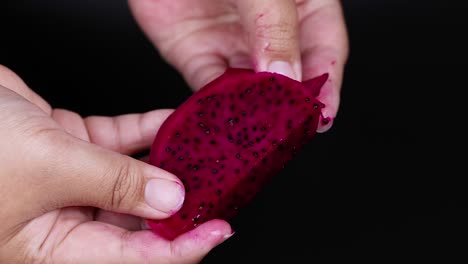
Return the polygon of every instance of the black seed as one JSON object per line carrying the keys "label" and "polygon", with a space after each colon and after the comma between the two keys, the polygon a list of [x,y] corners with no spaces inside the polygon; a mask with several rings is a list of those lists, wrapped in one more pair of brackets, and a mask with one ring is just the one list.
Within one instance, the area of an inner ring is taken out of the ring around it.
{"label": "black seed", "polygon": [[195,137],[194,140],[195,143],[200,143],[200,139],[197,137]]}
{"label": "black seed", "polygon": [[235,169],[234,171],[237,175],[238,173],[239,175],[240,171],[239,169]]}
{"label": "black seed", "polygon": [[200,98],[198,101],[198,104],[202,104],[203,102],[202,98],[201,100]]}
{"label": "black seed", "polygon": [[214,129],[215,131],[219,131],[219,127],[215,127]]}
{"label": "black seed", "polygon": [[273,140],[272,143],[273,147],[274,146],[277,144],[277,140]]}
{"label": "black seed", "polygon": [[192,167],[192,165],[190,164],[189,165],[188,163],[187,168],[189,171]]}
{"label": "black seed", "polygon": [[172,155],[176,155],[178,153],[175,151],[176,150],[172,151]]}
{"label": "black seed", "polygon": [[215,208],[214,207],[213,203],[209,203],[208,207],[209,205],[209,208],[213,209],[211,208]]}
{"label": "black seed", "polygon": [[253,131],[256,131],[257,129],[256,125],[255,127],[254,125],[252,128]]}
{"label": "black seed", "polygon": [[313,105],[314,109],[318,109],[318,104],[315,104]]}
{"label": "black seed", "polygon": [[307,102],[311,101],[310,100],[310,98],[306,97],[305,100]]}
{"label": "black seed", "polygon": [[230,110],[232,111],[235,110],[235,105],[234,104],[230,106]]}
{"label": "black seed", "polygon": [[219,189],[217,189],[216,192],[217,195],[220,195],[222,191]]}
{"label": "black seed", "polygon": [[198,209],[202,209],[206,204],[206,203],[202,201],[201,203],[200,201],[200,207],[199,205],[200,208]]}
{"label": "black seed", "polygon": [[200,117],[201,117],[205,114],[203,112],[199,112],[198,115]]}
{"label": "black seed", "polygon": [[170,146],[169,148],[168,146],[166,149],[166,152],[170,152],[171,150]]}
{"label": "black seed", "polygon": [[237,117],[235,117],[234,120],[237,124],[239,122],[239,118]]}
{"label": "black seed", "polygon": [[160,162],[159,167],[162,168],[166,165],[165,164],[164,162]]}
{"label": "black seed", "polygon": [[274,82],[275,81],[275,77],[270,77],[269,81],[270,79],[270,82]]}
{"label": "black seed", "polygon": [[210,143],[211,145],[215,145],[218,143],[214,140],[211,140]]}
{"label": "black seed", "polygon": [[186,214],[181,214],[181,218],[185,220],[186,218],[187,220],[188,215]]}
{"label": "black seed", "polygon": [[250,88],[246,90],[245,93],[248,94],[252,91],[251,90]]}
{"label": "black seed", "polygon": [[278,85],[276,87],[279,92],[282,88],[282,86]]}
{"label": "black seed", "polygon": [[194,169],[195,171],[199,169],[199,166],[198,165],[194,165],[193,167],[193,171]]}
{"label": "black seed", "polygon": [[246,133],[244,136],[244,140],[248,140],[248,135]]}
{"label": "black seed", "polygon": [[229,119],[228,122],[229,125],[232,126],[234,125],[234,123],[233,119]]}
{"label": "black seed", "polygon": [[242,99],[243,99],[244,94],[243,96],[243,94],[239,94],[239,98]]}
{"label": "black seed", "polygon": [[294,104],[295,100],[293,99],[292,98],[289,102],[289,104]]}
{"label": "black seed", "polygon": [[224,176],[220,176],[222,177],[218,178],[218,180],[216,181],[221,182],[224,180]]}
{"label": "black seed", "polygon": [[261,131],[265,131],[266,129],[266,127],[261,127]]}
{"label": "black seed", "polygon": [[261,96],[264,96],[265,94],[264,90],[263,92],[262,90],[260,93]]}
{"label": "black seed", "polygon": [[253,146],[255,144],[251,141],[249,141],[248,144],[249,146]]}
{"label": "black seed", "polygon": [[213,95],[212,98],[213,99],[217,99],[217,95]]}
{"label": "black seed", "polygon": [[174,135],[177,137],[180,137],[181,134],[178,132]]}
{"label": "black seed", "polygon": [[198,125],[200,126],[198,127],[204,128],[206,126],[204,124],[200,122]]}
{"label": "black seed", "polygon": [[258,152],[253,152],[253,155],[256,157],[258,157]]}
{"label": "black seed", "polygon": [[204,160],[203,159],[199,159],[200,164],[201,163],[204,163]]}
{"label": "black seed", "polygon": [[188,144],[190,140],[188,139],[184,139],[183,143],[184,142],[186,144]]}
{"label": "black seed", "polygon": [[231,142],[235,141],[233,140],[235,139],[231,136],[233,135],[228,135],[228,140]]}
{"label": "black seed", "polygon": [[237,160],[238,159],[242,159],[240,154],[238,152],[236,155]]}
{"label": "black seed", "polygon": [[218,170],[217,169],[213,169],[212,172],[213,174],[217,174],[218,172]]}
{"label": "black seed", "polygon": [[199,221],[200,215],[198,215],[192,218],[193,223],[194,222],[198,222]]}
{"label": "black seed", "polygon": [[246,116],[246,111],[242,111],[241,115],[244,116]]}
{"label": "black seed", "polygon": [[181,156],[177,159],[181,161],[185,159],[183,158],[185,157]]}
{"label": "black seed", "polygon": [[239,145],[243,142],[242,141],[240,138],[237,142],[238,146]]}
{"label": "black seed", "polygon": [[258,144],[261,140],[261,138],[257,137],[256,140],[256,141]]}
{"label": "black seed", "polygon": [[205,132],[205,134],[208,134],[206,135],[210,134],[210,129],[207,129]]}
{"label": "black seed", "polygon": [[208,96],[206,99],[207,103],[208,102],[211,100],[211,96]]}

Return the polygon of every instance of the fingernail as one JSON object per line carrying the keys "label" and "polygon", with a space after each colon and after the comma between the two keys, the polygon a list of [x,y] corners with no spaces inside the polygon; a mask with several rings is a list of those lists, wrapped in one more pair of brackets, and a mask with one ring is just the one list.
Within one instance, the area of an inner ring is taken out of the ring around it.
{"label": "fingernail", "polygon": [[222,232],[217,230],[215,231],[210,232],[211,235],[217,237],[218,239],[218,244],[220,244],[226,241],[227,240],[235,234],[235,232],[233,231],[230,233],[226,234],[222,234]]}
{"label": "fingernail", "polygon": [[156,178],[148,181],[145,188],[145,199],[147,204],[151,207],[157,210],[167,213],[173,213],[180,209],[183,203],[184,199],[185,193],[184,189],[182,185],[174,181]]}
{"label": "fingernail", "polygon": [[275,72],[289,77],[293,79],[296,77],[294,71],[292,67],[288,62],[282,61],[275,61],[269,64],[268,71],[273,72]]}

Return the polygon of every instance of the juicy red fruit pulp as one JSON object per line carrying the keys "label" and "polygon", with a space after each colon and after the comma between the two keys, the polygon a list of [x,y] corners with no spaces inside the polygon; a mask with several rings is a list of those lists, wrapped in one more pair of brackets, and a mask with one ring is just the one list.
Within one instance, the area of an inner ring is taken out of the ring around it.
{"label": "juicy red fruit pulp", "polygon": [[269,180],[285,166],[315,134],[323,104],[315,99],[321,87],[328,78],[327,73],[302,83],[276,73],[264,72],[255,73],[249,70],[239,69],[228,69],[225,73],[195,93],[174,112],[164,123],[157,134],[151,149],[149,163],[171,172],[180,178],[187,190],[184,205],[176,214],[167,219],[158,221],[149,220],[148,224],[155,233],[168,239],[172,239],[209,220],[217,218],[229,220],[259,192]]}

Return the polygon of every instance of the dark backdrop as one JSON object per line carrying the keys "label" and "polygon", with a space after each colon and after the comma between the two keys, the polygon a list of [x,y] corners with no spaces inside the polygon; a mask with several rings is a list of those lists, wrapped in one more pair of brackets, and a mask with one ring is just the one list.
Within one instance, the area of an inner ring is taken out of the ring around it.
{"label": "dark backdrop", "polygon": [[[349,62],[346,67],[340,112],[331,131],[320,135],[247,207],[232,222],[236,235],[210,253],[203,263],[250,263],[274,261],[280,263],[318,263],[340,260],[372,261],[412,259],[421,261],[459,257],[466,260],[467,214],[464,179],[467,174],[462,164],[466,159],[461,128],[464,121],[463,98],[459,93],[468,87],[464,82],[466,58],[467,9],[460,5],[464,1],[382,0],[343,1],[350,36],[351,50]],[[132,19],[125,0],[75,1],[44,0],[40,1],[7,1],[0,3],[0,63],[12,68],[36,91],[54,106],[71,109],[83,115],[114,115],[168,107],[174,108],[191,94],[179,74],[163,62]]]}

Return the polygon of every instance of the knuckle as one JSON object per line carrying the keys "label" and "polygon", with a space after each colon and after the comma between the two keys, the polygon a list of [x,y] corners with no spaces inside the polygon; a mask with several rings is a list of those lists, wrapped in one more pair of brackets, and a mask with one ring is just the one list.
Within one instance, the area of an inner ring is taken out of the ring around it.
{"label": "knuckle", "polygon": [[114,182],[113,183],[111,192],[111,196],[109,200],[109,204],[110,208],[119,208],[124,209],[132,207],[137,202],[138,202],[143,192],[143,181],[138,172],[138,169],[129,161],[125,161],[112,170],[110,175]]}

